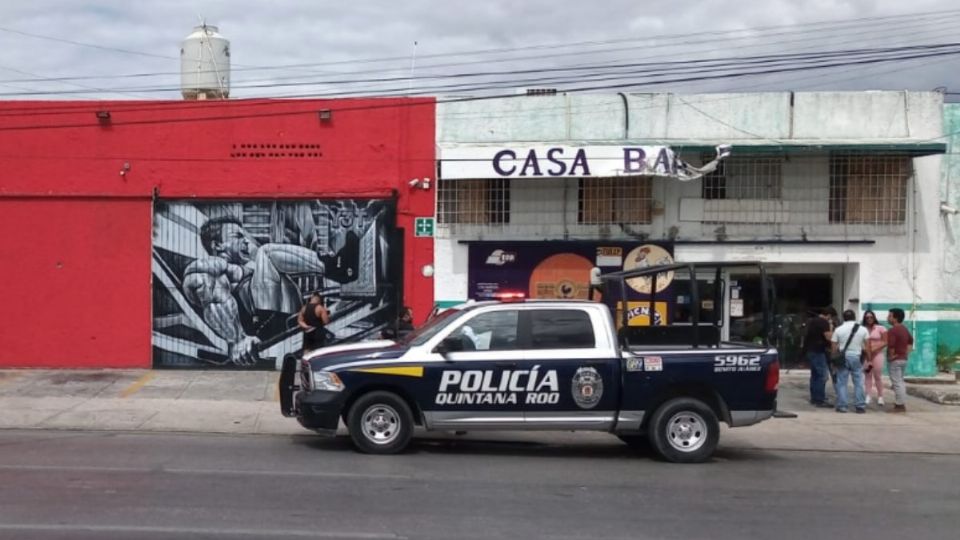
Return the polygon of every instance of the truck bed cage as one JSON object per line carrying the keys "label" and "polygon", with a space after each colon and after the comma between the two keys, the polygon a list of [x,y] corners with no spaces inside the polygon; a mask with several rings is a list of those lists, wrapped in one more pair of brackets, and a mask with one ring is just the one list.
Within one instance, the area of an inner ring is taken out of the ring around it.
{"label": "truck bed cage", "polygon": [[[720,334],[723,318],[722,312],[708,325],[701,325],[701,305],[697,271],[701,269],[712,269],[715,273],[713,304],[719,311],[723,305],[724,287],[721,287],[723,270],[733,268],[755,268],[759,271],[761,285],[762,333],[763,345],[768,346],[773,325],[771,308],[774,302],[774,290],[772,281],[768,278],[764,264],[756,261],[677,263],[639,268],[601,275],[603,300],[613,314],[617,313],[618,302],[611,296],[619,294],[621,320],[618,336],[624,346],[629,348],[632,334],[635,341],[646,336],[663,338],[673,345],[682,344],[698,348],[702,345],[718,347],[721,341]],[[657,279],[660,274],[677,271],[689,272],[690,278],[691,325],[674,326],[681,331],[669,331],[670,324],[658,327],[654,325],[655,304],[657,293]],[[650,326],[630,328],[628,310],[628,279],[652,276],[649,297],[644,300],[648,303]],[[702,344],[701,331],[709,334],[709,339]]]}

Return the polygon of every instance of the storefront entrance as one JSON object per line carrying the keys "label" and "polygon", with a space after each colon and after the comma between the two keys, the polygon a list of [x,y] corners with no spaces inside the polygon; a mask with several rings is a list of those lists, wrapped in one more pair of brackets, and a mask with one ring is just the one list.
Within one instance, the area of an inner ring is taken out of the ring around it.
{"label": "storefront entrance", "polygon": [[[780,351],[781,365],[785,368],[804,367],[800,353],[806,320],[820,309],[833,304],[834,277],[830,274],[771,274],[777,298],[775,309],[773,336],[773,344]],[[730,281],[730,340],[754,341],[762,330],[762,316],[760,312],[761,286],[759,275],[732,275]]]}

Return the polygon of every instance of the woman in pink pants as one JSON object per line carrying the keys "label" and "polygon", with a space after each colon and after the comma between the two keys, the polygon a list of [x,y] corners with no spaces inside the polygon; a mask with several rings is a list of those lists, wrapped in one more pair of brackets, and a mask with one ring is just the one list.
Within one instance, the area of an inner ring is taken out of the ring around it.
{"label": "woman in pink pants", "polygon": [[885,352],[887,345],[887,330],[878,322],[874,311],[864,311],[862,326],[868,330],[869,336],[866,347],[863,353],[866,359],[863,365],[865,380],[866,403],[869,405],[871,401],[871,387],[876,386],[877,405],[884,406],[882,376],[884,364]]}

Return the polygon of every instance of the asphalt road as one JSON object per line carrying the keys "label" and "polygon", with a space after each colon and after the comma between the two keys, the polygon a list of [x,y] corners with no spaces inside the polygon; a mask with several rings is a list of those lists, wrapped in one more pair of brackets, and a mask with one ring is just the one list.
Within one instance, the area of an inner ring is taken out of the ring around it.
{"label": "asphalt road", "polygon": [[0,431],[0,539],[139,539],[250,538],[265,539],[332,538],[357,539],[422,538],[469,540],[474,538],[643,539],[832,539],[836,538],[954,540],[960,536],[960,456],[722,450],[713,462],[701,465],[671,465],[632,452],[613,438],[556,439],[547,434],[512,443],[471,434],[469,440],[450,438],[421,441],[411,453],[383,458],[356,454],[344,439],[329,440],[313,436],[247,436],[41,431]]}

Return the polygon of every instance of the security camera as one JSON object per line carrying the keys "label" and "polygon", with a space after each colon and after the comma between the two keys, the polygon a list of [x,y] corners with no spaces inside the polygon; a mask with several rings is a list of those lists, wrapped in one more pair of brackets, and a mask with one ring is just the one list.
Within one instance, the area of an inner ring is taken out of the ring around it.
{"label": "security camera", "polygon": [[947,215],[947,214],[951,215],[955,215],[960,213],[960,209],[959,209],[944,202],[941,202],[940,206],[940,210],[942,214]]}
{"label": "security camera", "polygon": [[408,183],[410,187],[416,187],[420,184],[421,180],[419,178],[415,178],[411,180]]}

